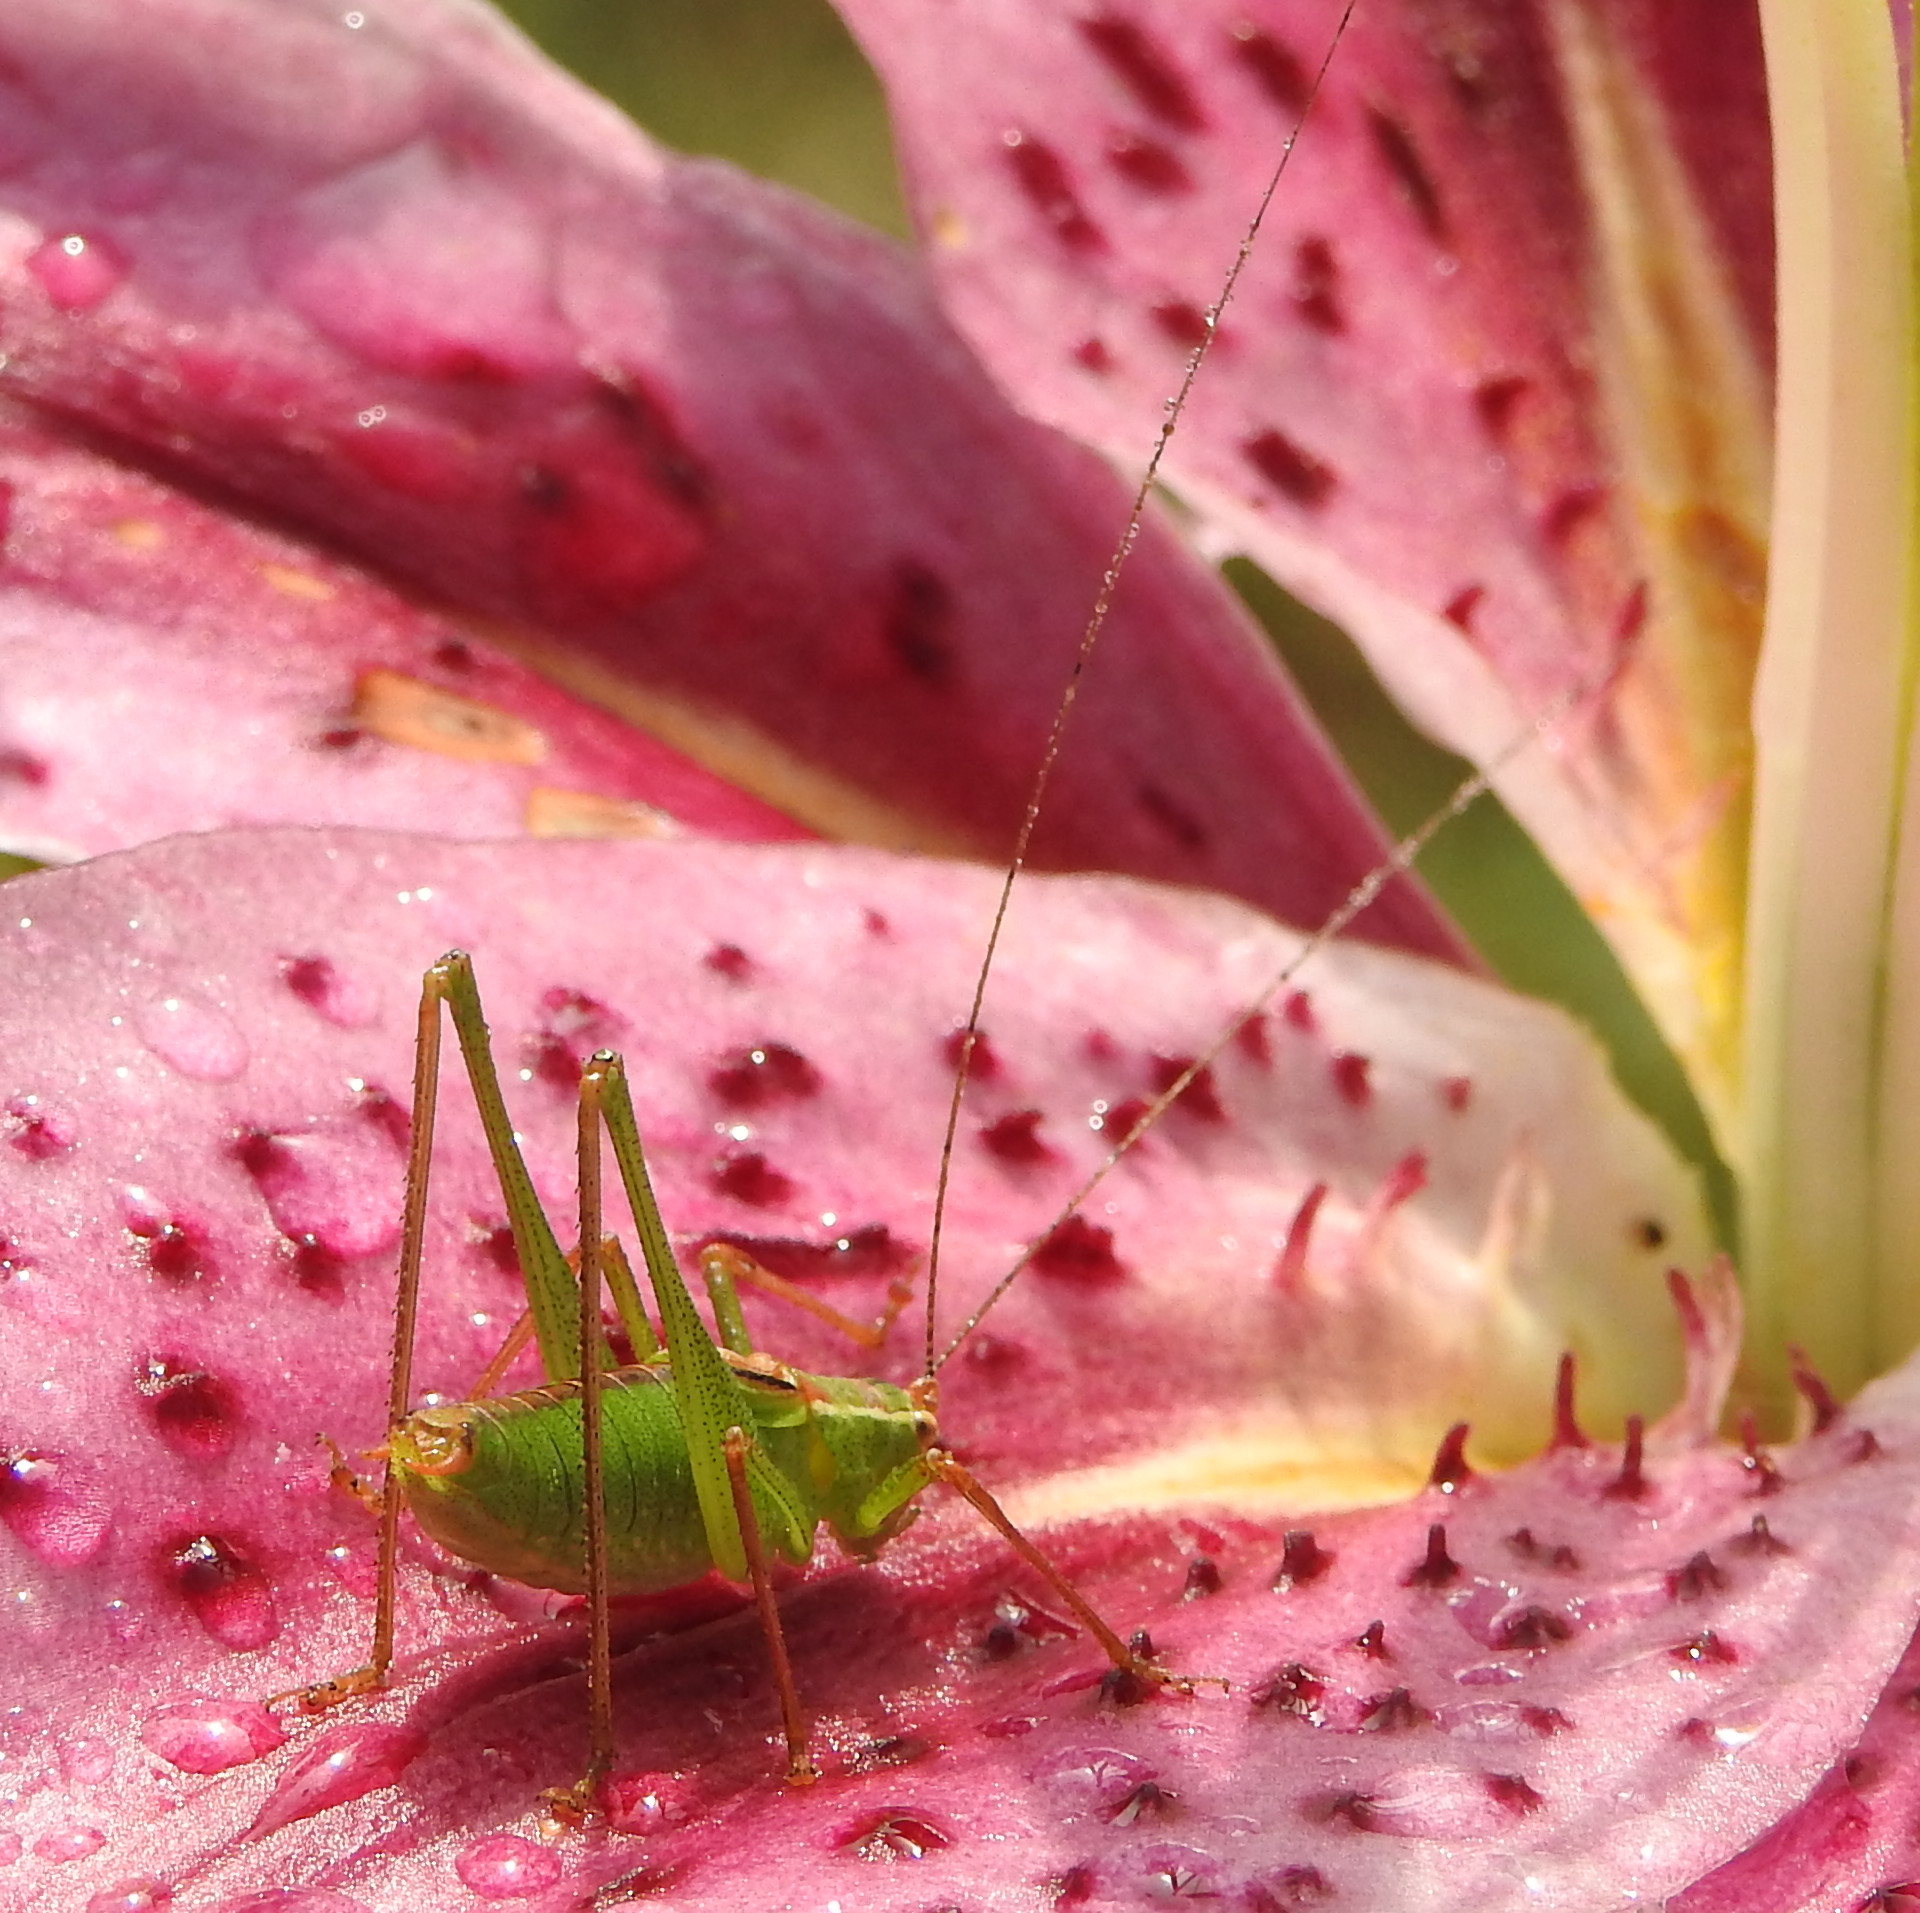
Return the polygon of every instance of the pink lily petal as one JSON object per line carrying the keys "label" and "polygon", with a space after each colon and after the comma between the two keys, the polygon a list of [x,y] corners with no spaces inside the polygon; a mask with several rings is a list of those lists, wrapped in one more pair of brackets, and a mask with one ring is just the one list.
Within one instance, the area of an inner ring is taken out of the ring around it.
{"label": "pink lily petal", "polygon": [[551,685],[520,664],[350,566],[57,438],[20,407],[0,411],[0,476],[8,511],[0,590],[0,830],[11,849],[59,862],[173,833],[247,822],[382,824],[399,817],[450,836],[649,834],[681,829],[765,841],[806,834],[786,818],[613,716]]}
{"label": "pink lily petal", "polygon": [[[1766,121],[1755,14],[1719,5],[1393,5],[1361,4],[1327,72],[1166,466],[1223,547],[1242,550],[1345,624],[1418,722],[1483,759],[1572,685],[1609,686],[1597,717],[1570,725],[1561,752],[1517,761],[1501,787],[1610,935],[1716,1111],[1733,1068],[1748,769],[1746,719],[1764,570],[1772,295]],[[929,254],[957,323],[1033,413],[1131,462],[1141,457],[1344,12],[1338,0],[1308,6],[1140,0],[1097,6],[1018,0],[938,13],[900,0],[846,0],[842,8],[884,77]]]}
{"label": "pink lily petal", "polygon": [[[441,601],[791,815],[839,834],[1004,855],[1102,567],[1125,519],[1124,493],[1090,456],[1013,416],[938,317],[911,265],[887,244],[724,169],[669,159],[465,0],[422,0],[348,16],[328,0],[118,6],[103,0],[30,0],[1,19],[0,389],[140,464],[214,487]],[[1154,518],[1046,813],[1042,859],[1202,881],[1316,921],[1379,856],[1380,839],[1242,612]],[[1464,961],[1460,944],[1414,887],[1401,885],[1375,915],[1370,935]]]}
{"label": "pink lily petal", "polygon": [[[249,1709],[362,1655],[373,1538],[364,1511],[327,1488],[324,1432],[355,1450],[378,1437],[415,975],[439,949],[475,948],[518,1123],[564,1234],[570,1177],[568,1078],[580,1051],[616,1042],[630,1056],[663,1202],[675,1232],[727,1234],[846,1305],[872,1307],[924,1246],[955,1010],[992,879],[870,852],[668,844],[460,845],[350,832],[191,837],[11,884],[0,957],[16,982],[0,1009],[0,1501],[24,1684],[14,1747],[31,1775],[4,1826],[21,1840],[23,1904],[38,1909],[146,1872],[212,1906],[250,1889],[327,1887],[354,1905],[424,1907],[474,1841],[527,1836],[529,1798],[577,1757],[577,1713],[548,1677],[571,1635],[500,1646],[542,1608],[527,1592],[492,1585],[410,1545],[403,1572],[405,1691],[276,1745]],[[1471,1414],[1494,1454],[1539,1437],[1554,1360],[1570,1341],[1586,1355],[1600,1416],[1666,1330],[1668,1255],[1697,1262],[1705,1240],[1685,1176],[1617,1100],[1601,1066],[1554,1014],[1450,972],[1363,947],[1326,952],[1304,994],[1194,1092],[1098,1197],[1072,1253],[1044,1257],[947,1376],[946,1425],[1029,1521],[1090,1516],[1061,1533],[1129,1626],[1165,1618],[1186,1664],[1245,1681],[1307,1636],[1258,1629],[1279,1529],[1231,1522],[1230,1579],[1245,1586],[1189,1631],[1178,1595],[1193,1513],[1224,1499],[1294,1509],[1414,1487],[1439,1428]],[[794,1610],[804,1679],[829,1745],[880,1770],[793,1803],[768,1778],[765,1700],[749,1636],[730,1623],[676,1644],[635,1689],[624,1819],[686,1837],[602,1840],[559,1849],[569,1890],[692,1855],[750,1814],[774,1844],[844,1859],[846,1825],[885,1812],[906,1783],[861,1748],[882,1729],[956,1749],[925,1781],[935,1820],[990,1805],[998,1774],[1025,1790],[1035,1763],[1106,1737],[1095,1666],[1032,1612],[1009,1625],[1041,1658],[980,1668],[995,1598],[1024,1583],[950,1513],[902,1541],[878,1578],[828,1569]],[[956,1319],[1104,1145],[1087,1118],[1119,1121],[1168,1060],[1204,1042],[1286,935],[1219,900],[1122,885],[1037,884],[1020,901],[964,1138],[943,1299]],[[518,1308],[478,1134],[450,1069],[419,1387],[459,1391]],[[1522,1491],[1521,1515],[1545,1535],[1549,1509],[1588,1494],[1597,1532],[1642,1534],[1599,1492],[1618,1457],[1564,1457]],[[1746,1478],[1719,1450],[1660,1450],[1654,1478],[1720,1484],[1678,1492],[1705,1546]],[[1869,1684],[1881,1637],[1912,1619],[1864,1570],[1843,1592],[1856,1674]],[[1420,1501],[1359,1521],[1352,1556],[1407,1552],[1433,1518]],[[845,1347],[780,1312],[755,1316],[767,1339],[821,1371],[848,1371]],[[1791,1602],[1755,1587],[1740,1630],[1786,1639]],[[1150,1709],[1138,1730],[1114,1723],[1128,1747],[1191,1720],[1246,1718]],[[469,1870],[534,1866],[517,1847],[486,1848]],[[916,1363],[910,1333],[897,1334],[881,1368],[904,1377]],[[1042,1723],[1014,1760],[994,1720]],[[1339,1597],[1372,1602],[1399,1582],[1376,1571]],[[1478,1664],[1489,1649],[1450,1623],[1442,1638]],[[1294,1228],[1303,1192],[1324,1184],[1310,1231]],[[1660,1560],[1695,1527],[1646,1531]],[[755,1670],[716,1701],[721,1663]]]}

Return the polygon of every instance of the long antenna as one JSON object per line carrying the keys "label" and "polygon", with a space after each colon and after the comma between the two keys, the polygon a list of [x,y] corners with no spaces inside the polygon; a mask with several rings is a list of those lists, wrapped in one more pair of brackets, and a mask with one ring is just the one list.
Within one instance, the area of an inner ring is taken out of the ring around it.
{"label": "long antenna", "polygon": [[1279,968],[1259,995],[1220,1032],[1146,1107],[1043,1231],[1028,1242],[1018,1258],[935,1359],[929,1359],[927,1373],[936,1375],[1006,1292],[1056,1230],[1070,1218],[1181,1095],[1212,1064],[1315,954],[1340,935],[1376,900],[1390,880],[1408,871],[1432,838],[1488,791],[1509,763],[1536,740],[1550,734],[1581,700],[1604,691],[1618,675],[1625,659],[1616,659],[1598,678],[1584,677],[1564,689],[1479,769],[1462,780],[1446,801],[1393,846],[1387,857],[1360,881],[1342,903]]}
{"label": "long antenna", "polygon": [[[1169,401],[1133,496],[1127,521],[1106,566],[1046,742],[1003,879],[959,1048],[942,1147],[929,1245],[923,1374],[931,1378],[947,1355],[935,1360],[935,1313],[941,1242],[959,1120],[986,992],[1015,885],[1027,863],[1032,839],[1083,675],[1107,621],[1122,572],[1132,552],[1161,467],[1224,312],[1249,261],[1294,150],[1359,2],[1347,0],[1306,96],[1265,185],[1216,299],[1206,310],[1202,335],[1190,351],[1178,389]],[[1011,1274],[995,1291],[987,1307],[1012,1279]]]}

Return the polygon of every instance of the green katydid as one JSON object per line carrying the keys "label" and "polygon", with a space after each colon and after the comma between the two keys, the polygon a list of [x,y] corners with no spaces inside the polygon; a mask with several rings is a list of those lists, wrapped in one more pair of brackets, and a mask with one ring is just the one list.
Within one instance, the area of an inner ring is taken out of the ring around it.
{"label": "green katydid", "polygon": [[[428,969],[422,988],[384,1469],[380,1558],[371,1654],[366,1666],[301,1692],[302,1704],[316,1710],[386,1684],[393,1656],[397,1537],[403,1503],[426,1532],[459,1557],[511,1579],[586,1595],[589,1616],[590,1754],[583,1780],[548,1797],[563,1812],[587,1812],[613,1759],[608,1603],[612,1595],[672,1589],[714,1570],[752,1587],[782,1707],[790,1782],[815,1778],[805,1718],[789,1667],[769,1570],[773,1559],[805,1564],[823,1523],[855,1555],[875,1551],[906,1523],[916,1496],[936,1480],[954,1488],[992,1522],[1096,1638],[1117,1667],[1139,1681],[1190,1687],[1121,1639],[1011,1521],[965,1467],[939,1445],[933,1367],[913,1386],[803,1373],[752,1349],[737,1299],[739,1281],[770,1288],[830,1316],[857,1339],[877,1343],[905,1294],[870,1329],[839,1317],[734,1251],[715,1246],[702,1260],[720,1340],[698,1315],[654,1198],[623,1062],[599,1051],[583,1067],[578,1109],[580,1235],[577,1280],[534,1190],[502,1098],[471,960],[455,951]],[[410,1412],[411,1363],[437,1099],[443,1004],[451,1016],[504,1198],[546,1382],[530,1391]],[[633,1215],[660,1325],[656,1334],[618,1241],[601,1235],[603,1127]],[[603,1273],[636,1360],[610,1369],[600,1311]]]}

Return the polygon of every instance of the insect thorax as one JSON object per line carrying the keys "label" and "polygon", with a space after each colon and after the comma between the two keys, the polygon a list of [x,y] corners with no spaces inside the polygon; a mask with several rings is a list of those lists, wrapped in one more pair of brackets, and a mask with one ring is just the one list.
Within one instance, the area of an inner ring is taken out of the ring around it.
{"label": "insect thorax", "polygon": [[[483,1401],[421,1409],[395,1431],[391,1457],[408,1506],[429,1536],[462,1560],[525,1584],[583,1593],[585,1480],[579,1382],[570,1380]],[[860,1505],[918,1455],[931,1426],[899,1387],[856,1379],[812,1376],[757,1357],[730,1361],[744,1425],[785,1482],[803,1523],[754,1497],[767,1548],[797,1564],[810,1558],[814,1530],[823,1520],[856,1549],[898,1529],[898,1517],[862,1532]],[[604,1473],[611,1592],[633,1594],[664,1590],[698,1579],[715,1567],[697,1497],[680,1412],[664,1361],[610,1371],[602,1382]]]}

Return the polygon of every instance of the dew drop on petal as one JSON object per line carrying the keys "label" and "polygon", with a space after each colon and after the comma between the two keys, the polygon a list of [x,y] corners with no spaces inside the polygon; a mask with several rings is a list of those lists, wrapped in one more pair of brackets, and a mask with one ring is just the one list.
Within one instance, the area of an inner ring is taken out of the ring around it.
{"label": "dew drop on petal", "polygon": [[97,1828],[76,1824],[52,1828],[34,1840],[30,1849],[35,1856],[50,1863],[58,1864],[85,1859],[105,1845],[105,1835]]}
{"label": "dew drop on petal", "polygon": [[455,1871],[464,1885],[484,1899],[507,1900],[531,1896],[558,1882],[562,1868],[554,1852],[518,1835],[503,1833],[483,1837],[468,1844],[455,1859]]}
{"label": "dew drop on petal", "polygon": [[267,1709],[255,1702],[192,1698],[162,1706],[149,1715],[139,1730],[143,1745],[181,1771],[201,1775],[217,1774],[248,1763],[283,1745],[286,1731]]}
{"label": "dew drop on petal", "polygon": [[232,1082],[246,1070],[250,1052],[244,1035],[227,1011],[197,993],[183,991],[154,999],[135,1012],[132,1025],[141,1040],[154,1055],[195,1081]]}
{"label": "dew drop on petal", "polygon": [[62,1778],[71,1785],[97,1785],[107,1780],[113,1772],[113,1754],[109,1743],[97,1737],[83,1736],[67,1742],[59,1748],[57,1763]]}
{"label": "dew drop on petal", "polygon": [[48,237],[28,255],[25,264],[55,306],[68,313],[86,312],[106,299],[125,280],[127,266],[116,250],[101,240],[74,232]]}
{"label": "dew drop on petal", "polygon": [[260,1839],[288,1825],[359,1798],[372,1791],[395,1783],[408,1765],[426,1748],[426,1736],[416,1729],[396,1724],[354,1723],[328,1731],[286,1768],[246,1833],[248,1839]]}
{"label": "dew drop on petal", "polygon": [[85,1902],[85,1913],[159,1913],[173,1905],[173,1888],[158,1880],[148,1877],[124,1881],[95,1893]]}
{"label": "dew drop on petal", "polygon": [[65,1567],[91,1560],[105,1542],[112,1520],[106,1504],[84,1485],[70,1465],[59,1456],[29,1450],[0,1453],[0,1520],[19,1542],[44,1561]]}

